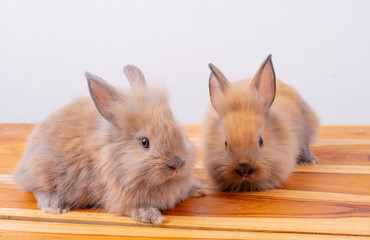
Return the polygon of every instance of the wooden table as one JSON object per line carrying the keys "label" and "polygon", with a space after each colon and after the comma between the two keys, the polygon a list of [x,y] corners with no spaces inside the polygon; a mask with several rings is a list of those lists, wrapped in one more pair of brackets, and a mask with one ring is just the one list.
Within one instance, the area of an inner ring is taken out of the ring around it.
{"label": "wooden table", "polygon": [[[41,212],[36,206],[36,201],[32,194],[23,192],[14,185],[11,175],[24,149],[26,138],[33,129],[35,125],[17,124],[0,124],[0,239],[7,239],[130,239],[134,238],[147,239],[308,239],[370,239],[370,126],[322,126],[319,140],[312,148],[319,160],[316,166],[297,167],[295,172],[283,188],[264,192],[240,193],[225,193],[216,191],[205,177],[201,162],[201,153],[199,153],[194,175],[207,188],[208,196],[200,198],[192,198],[185,201],[172,210],[164,213],[168,220],[164,225],[157,226],[133,222],[129,217],[119,216],[96,210],[75,210],[65,214],[55,215]],[[186,125],[191,138],[196,145],[200,146],[200,125]]]}

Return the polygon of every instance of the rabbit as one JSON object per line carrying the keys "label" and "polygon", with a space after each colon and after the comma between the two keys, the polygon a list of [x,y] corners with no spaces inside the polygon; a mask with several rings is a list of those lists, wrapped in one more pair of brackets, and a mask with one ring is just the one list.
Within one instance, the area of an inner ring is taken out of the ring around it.
{"label": "rabbit", "polygon": [[77,208],[100,208],[115,214],[131,216],[134,221],[159,224],[166,220],[161,211],[170,209],[189,196],[201,196],[205,194],[199,183],[193,178],[192,173],[195,157],[195,148],[189,140],[183,128],[176,122],[168,105],[168,94],[161,88],[148,88],[142,72],[135,66],[129,65],[123,68],[133,91],[120,91],[92,73],[85,72],[91,97],[82,97],[50,115],[38,125],[30,136],[23,156],[14,174],[15,181],[20,188],[35,195],[40,209],[57,214]]}
{"label": "rabbit", "polygon": [[208,176],[219,190],[232,192],[255,191],[261,191],[280,187],[286,182],[293,171],[296,163],[303,165],[315,164],[317,160],[308,146],[315,140],[319,126],[319,119],[307,103],[302,99],[295,89],[280,81],[276,81],[270,54],[265,60],[253,78],[244,80],[231,84],[217,67],[209,63],[211,73],[209,81],[209,86],[211,105],[205,120],[203,135],[204,168]]}

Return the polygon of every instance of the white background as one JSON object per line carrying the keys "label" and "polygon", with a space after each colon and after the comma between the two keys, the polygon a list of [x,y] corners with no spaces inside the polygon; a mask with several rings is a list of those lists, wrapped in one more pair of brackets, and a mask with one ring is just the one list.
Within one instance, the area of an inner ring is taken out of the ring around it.
{"label": "white background", "polygon": [[291,1],[199,0],[121,1],[101,0],[59,1],[49,0],[35,1],[0,0],[0,123],[36,123],[77,96],[89,94],[83,71],[89,71],[103,78],[115,86],[125,89],[129,86],[121,71],[125,64],[134,64],[142,69],[149,83],[167,85],[171,98],[171,106],[178,120],[184,123],[202,123],[209,102],[208,89],[208,79],[210,72],[207,65],[211,62],[221,69],[231,82],[253,75],[267,54],[272,53],[277,77],[296,87],[306,100],[317,112],[323,124],[370,124],[370,1],[337,0],[327,1]]}

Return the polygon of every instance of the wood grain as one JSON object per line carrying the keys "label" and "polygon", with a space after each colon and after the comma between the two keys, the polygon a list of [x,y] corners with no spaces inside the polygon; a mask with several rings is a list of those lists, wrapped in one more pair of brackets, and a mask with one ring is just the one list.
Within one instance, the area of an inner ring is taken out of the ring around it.
{"label": "wood grain", "polygon": [[[16,232],[23,235],[23,232],[39,233],[68,234],[72,234],[79,238],[80,236],[93,235],[99,235],[100,237],[111,236],[133,237],[142,238],[142,236],[157,239],[161,239],[170,237],[173,239],[288,239],[327,239],[331,237],[338,239],[353,239],[353,236],[324,235],[320,235],[289,233],[290,234],[277,232],[273,233],[250,231],[207,230],[201,229],[196,229],[168,228],[148,226],[139,227],[125,226],[103,225],[80,224],[52,222],[31,221],[0,220],[0,230]],[[369,239],[365,237],[359,237],[356,239]]]}
{"label": "wood grain", "polygon": [[[12,173],[22,155],[27,137],[34,128],[33,124],[0,124],[0,239],[7,239],[163,239],[333,239],[370,239],[370,126],[322,126],[318,142],[311,147],[320,161],[317,165],[304,167],[298,166],[290,179],[282,188],[263,192],[235,193],[218,192],[207,179],[203,170],[201,159],[202,155],[199,151],[195,171],[195,176],[207,190],[208,195],[201,198],[189,198],[171,210],[164,213],[168,220],[163,225],[157,226],[133,222],[129,217],[113,215],[99,210],[74,210],[66,214],[56,215],[41,212],[38,208],[34,196],[17,188],[12,178]],[[200,125],[186,125],[189,136],[200,150]]]}

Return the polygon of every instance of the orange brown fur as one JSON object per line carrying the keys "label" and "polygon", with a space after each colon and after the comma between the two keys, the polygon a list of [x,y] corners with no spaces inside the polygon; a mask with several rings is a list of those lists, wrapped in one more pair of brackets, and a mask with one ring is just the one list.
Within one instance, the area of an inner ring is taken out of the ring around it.
{"label": "orange brown fur", "polygon": [[[133,83],[134,89],[128,93],[119,91],[88,73],[88,77],[99,83],[90,82],[92,94],[96,104],[88,97],[79,98],[68,105],[52,114],[39,124],[30,136],[23,156],[14,174],[16,182],[23,190],[34,193],[38,201],[38,206],[44,210],[56,213],[67,211],[72,208],[98,207],[113,213],[131,216],[134,220],[142,222],[150,222],[158,224],[165,220],[159,210],[171,209],[178,203],[187,197],[194,194],[198,196],[203,194],[198,183],[192,178],[192,170],[195,156],[194,149],[182,127],[175,121],[169,108],[167,94],[161,89],[148,88],[144,86],[138,87],[141,83]],[[176,156],[184,160],[184,165],[176,171],[168,166],[168,162]],[[150,149],[143,149],[140,145],[140,139],[144,137],[150,138]]]}
{"label": "orange brown fur", "polygon": [[[229,191],[244,191],[263,190],[280,187],[283,183],[287,181],[297,162],[301,164],[313,164],[316,160],[308,146],[314,139],[317,133],[319,123],[315,114],[294,89],[280,81],[276,81],[276,94],[274,102],[267,110],[258,92],[253,86],[254,79],[247,79],[230,85],[224,92],[213,99],[212,104],[218,108],[216,113],[214,107],[210,107],[204,126],[204,163],[208,176],[220,190]],[[246,179],[242,179],[235,171],[236,167],[244,162],[253,169],[253,173]],[[263,147],[259,146],[259,136],[264,140]],[[227,147],[224,146],[227,138]]]}

